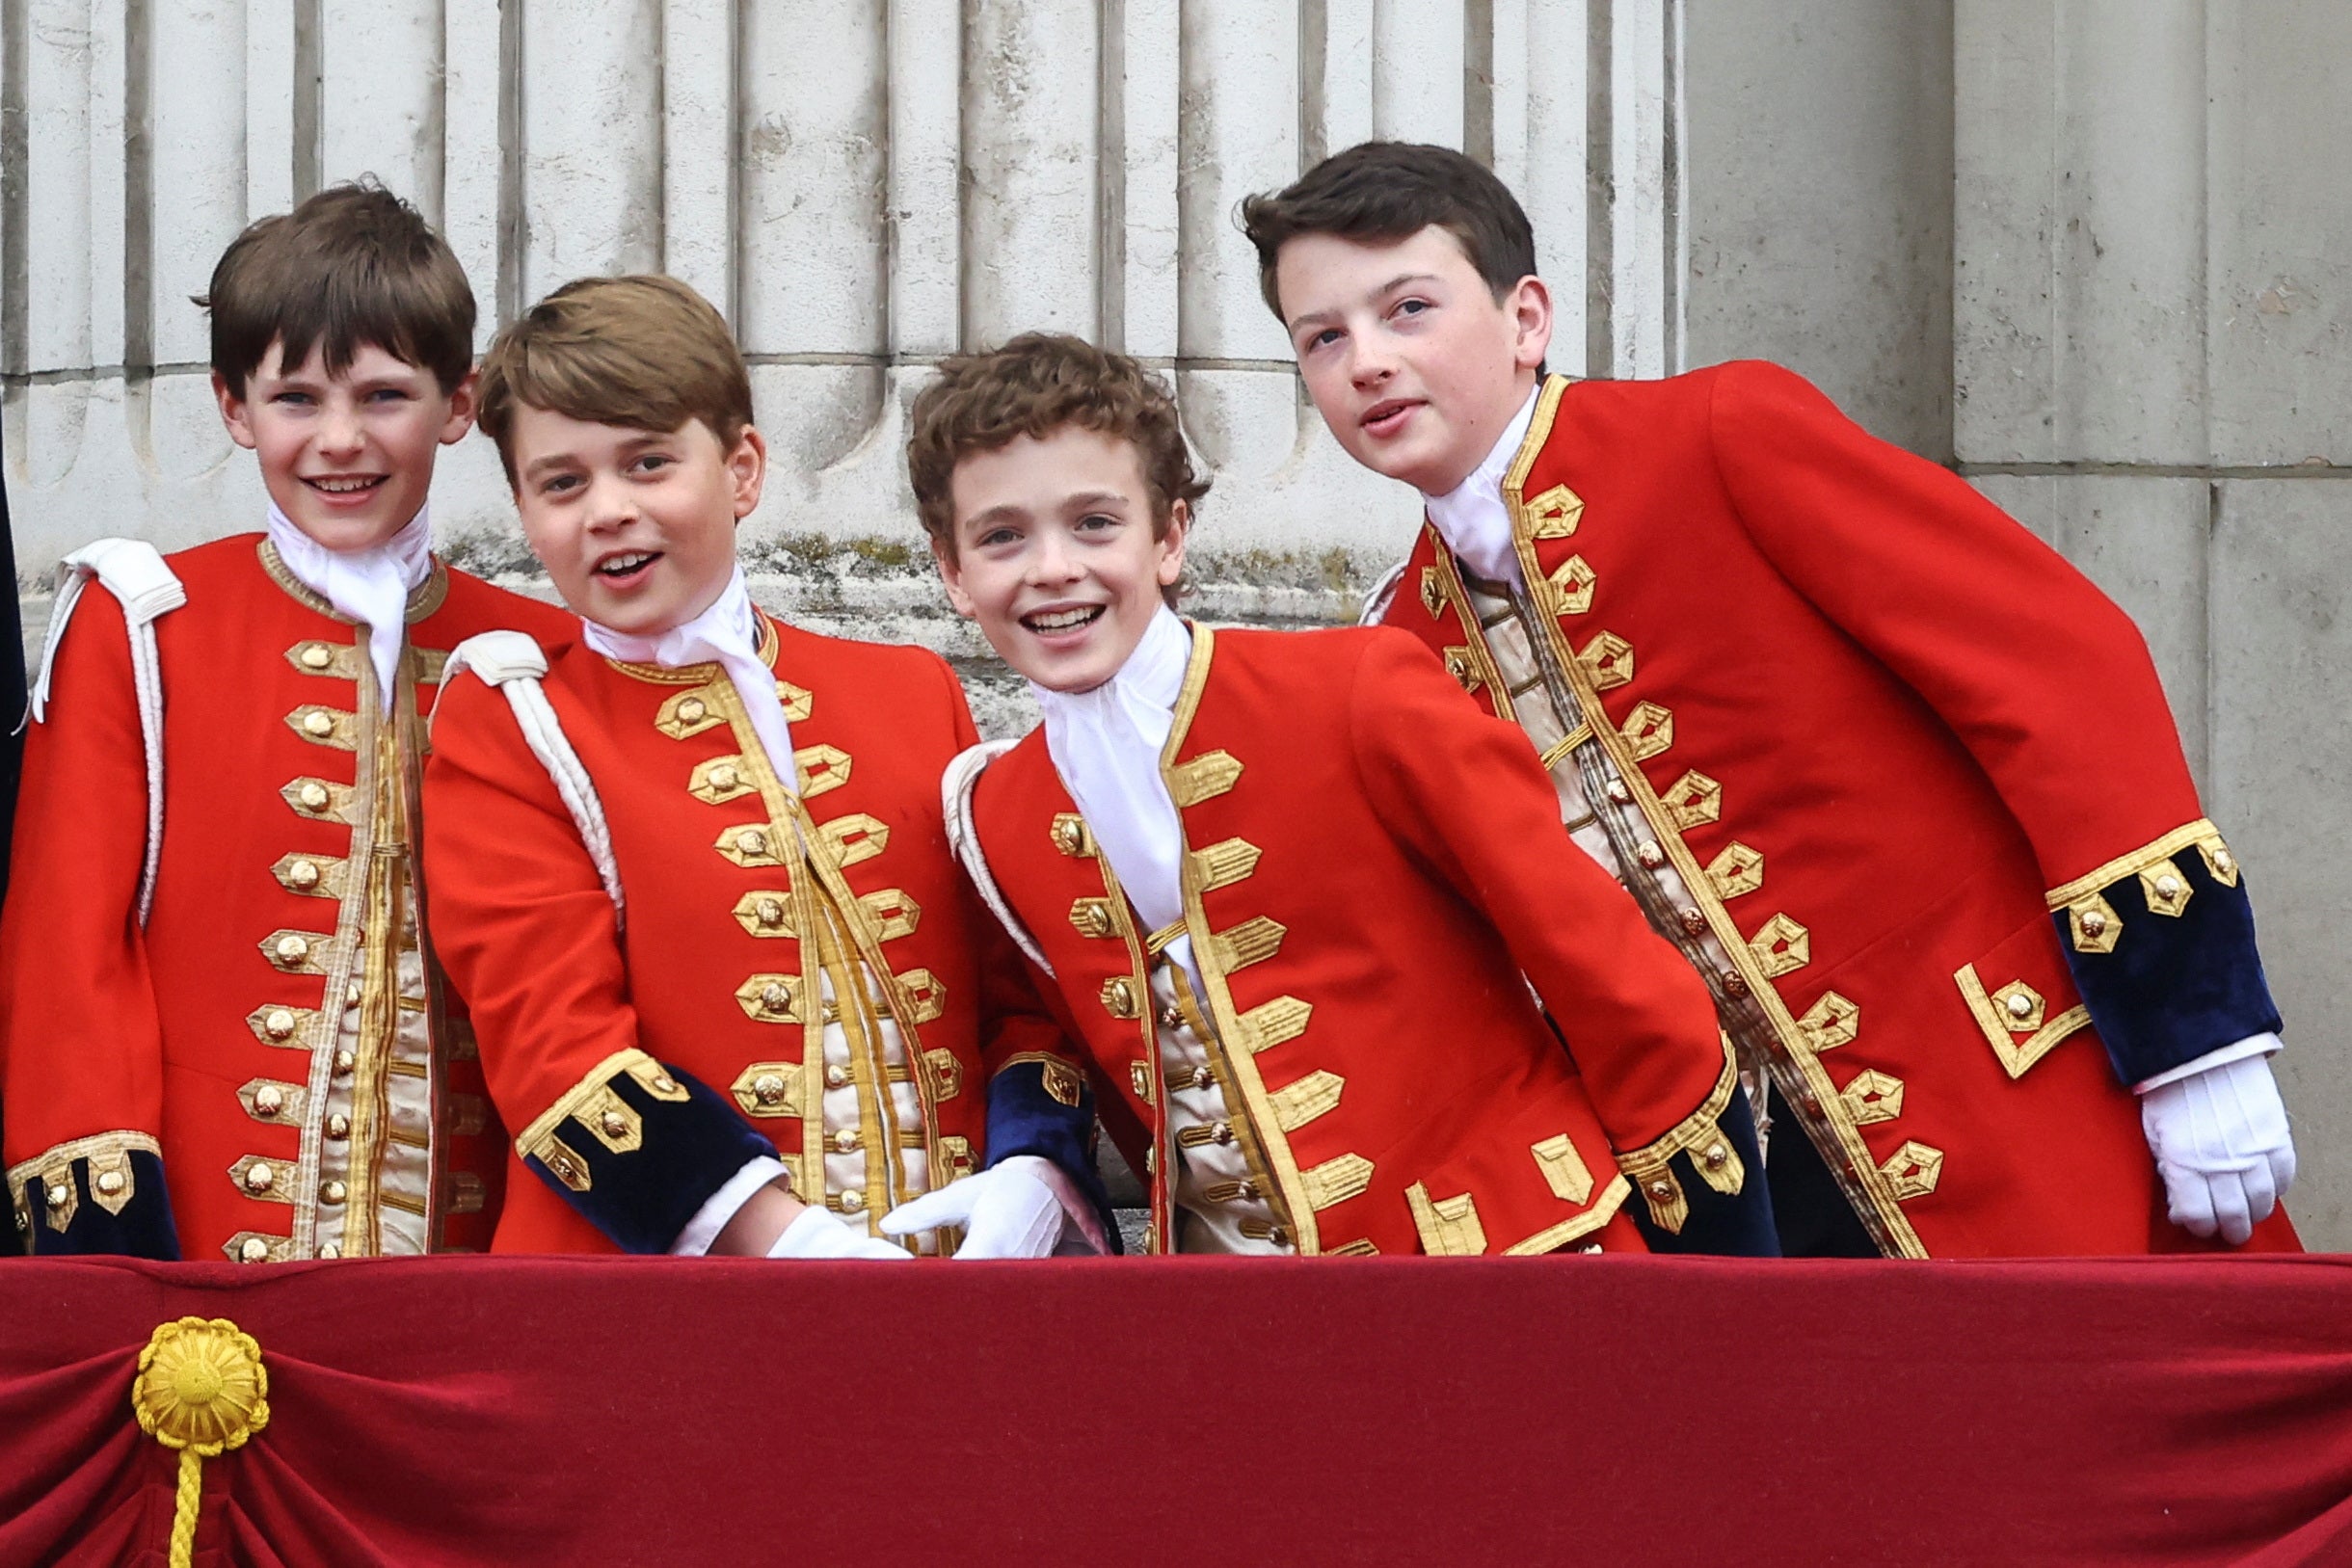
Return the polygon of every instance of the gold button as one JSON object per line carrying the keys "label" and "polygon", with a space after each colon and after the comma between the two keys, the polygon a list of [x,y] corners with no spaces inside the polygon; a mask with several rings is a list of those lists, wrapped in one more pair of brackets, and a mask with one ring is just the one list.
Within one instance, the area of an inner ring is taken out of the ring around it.
{"label": "gold button", "polygon": [[123,1191],[125,1180],[120,1171],[109,1170],[98,1174],[94,1183],[96,1192],[102,1196],[111,1197],[119,1195]]}
{"label": "gold button", "polygon": [[628,1119],[619,1110],[608,1108],[601,1115],[601,1128],[606,1135],[618,1138],[626,1135],[629,1129]]}
{"label": "gold button", "polygon": [[1235,1135],[1231,1123],[1220,1120],[1213,1124],[1211,1131],[1212,1140],[1219,1144],[1230,1144],[1234,1139]]}
{"label": "gold button", "polygon": [[698,698],[687,698],[681,703],[676,710],[678,722],[687,725],[700,724],[706,716],[708,709],[704,702]]}
{"label": "gold button", "polygon": [[1808,1114],[1818,1114],[1820,1107],[1819,1100],[1811,1090],[1802,1090],[1799,1096],[1799,1104]]}
{"label": "gold button", "polygon": [[2225,877],[2231,874],[2234,864],[2232,856],[2225,849],[2216,849],[2211,857],[2214,869],[2218,874]]}
{"label": "gold button", "polygon": [[842,1153],[854,1152],[859,1148],[861,1139],[859,1131],[851,1129],[842,1129],[833,1135],[833,1143],[836,1150]]}
{"label": "gold button", "polygon": [[840,1064],[830,1064],[825,1069],[824,1081],[829,1088],[842,1088],[850,1081],[849,1072]]}
{"label": "gold button", "polygon": [[1703,913],[1696,907],[1684,907],[1678,913],[1678,918],[1686,933],[1694,937],[1703,935],[1706,929],[1706,921]]}
{"label": "gold button", "polygon": [[785,919],[785,910],[781,901],[774,898],[761,898],[756,905],[756,919],[761,926],[770,928],[782,925]]}
{"label": "gold button", "polygon": [[1237,1183],[1236,1195],[1240,1200],[1256,1201],[1260,1196],[1260,1190],[1252,1180],[1244,1180]]}
{"label": "gold button", "polygon": [[1610,801],[1620,806],[1631,804],[1633,797],[1629,786],[1621,779],[1611,781],[1607,787],[1606,792]]}
{"label": "gold button", "polygon": [[679,1090],[679,1085],[668,1074],[658,1074],[653,1079],[651,1085],[655,1092],[661,1094],[676,1094]]}
{"label": "gold button", "polygon": [[711,769],[708,775],[708,785],[711,790],[722,793],[734,790],[739,782],[736,770],[733,766],[721,765]]}
{"label": "gold button", "polygon": [[1159,1016],[1161,1026],[1173,1029],[1181,1026],[1185,1021],[1180,1007],[1171,1005],[1162,1010]]}
{"label": "gold button", "polygon": [[2107,920],[2103,913],[2095,910],[2083,914],[2079,918],[2080,927],[2085,936],[2095,938],[2100,936],[2106,928]]}
{"label": "gold button", "polygon": [[299,936],[289,935],[281,938],[275,945],[275,953],[281,962],[290,965],[299,965],[307,959],[310,949],[309,942]]}
{"label": "gold button", "polygon": [[2177,896],[2182,886],[2177,877],[2168,875],[2157,878],[2155,885],[2155,890],[2161,898],[2169,900]]}
{"label": "gold button", "polygon": [[752,1088],[755,1098],[760,1104],[771,1106],[782,1103],[786,1097],[786,1083],[782,1076],[771,1073],[758,1076],[753,1081]]}
{"label": "gold button", "polygon": [[56,1183],[48,1185],[45,1192],[47,1206],[54,1209],[62,1209],[71,1201],[72,1193],[70,1185],[66,1183]]}
{"label": "gold button", "polygon": [[2015,1018],[2022,1020],[2030,1016],[2033,1006],[2031,999],[2022,993],[2011,994],[2006,1002],[2007,1011]]}
{"label": "gold button", "polygon": [[343,1203],[347,1196],[347,1187],[345,1183],[339,1180],[331,1180],[322,1184],[321,1197],[326,1204],[338,1205]]}
{"label": "gold button", "polygon": [[1654,841],[1644,841],[1637,847],[1636,858],[1640,864],[1646,868],[1653,869],[1661,867],[1665,863],[1666,857],[1660,845]]}
{"label": "gold button", "polygon": [[247,1168],[242,1183],[248,1190],[256,1194],[268,1192],[275,1183],[275,1170],[267,1161],[256,1161]]}
{"label": "gold button", "polygon": [[249,1236],[240,1244],[238,1256],[240,1261],[246,1263],[260,1263],[269,1260],[270,1248],[265,1240],[256,1236]]}
{"label": "gold button", "polygon": [[341,1250],[338,1244],[332,1242],[322,1244],[319,1248],[317,1256],[321,1259],[326,1260],[339,1259],[341,1255]]}
{"label": "gold button", "polygon": [[333,657],[331,651],[324,644],[312,643],[305,647],[299,656],[301,665],[309,670],[324,670],[331,665]]}
{"label": "gold button", "polygon": [[1290,1243],[1290,1234],[1287,1227],[1279,1223],[1269,1226],[1266,1238],[1270,1243],[1281,1247]]}
{"label": "gold button", "polygon": [[299,803],[307,810],[315,811],[324,810],[329,803],[330,795],[324,784],[312,780],[302,784],[298,792]]}
{"label": "gold button", "polygon": [[764,855],[767,851],[768,843],[766,834],[761,829],[753,828],[742,831],[737,837],[737,846],[740,852],[749,855]]}
{"label": "gold button", "polygon": [[1722,984],[1725,994],[1735,997],[1748,996],[1750,987],[1744,977],[1735,970],[1723,971]]}
{"label": "gold button", "polygon": [[350,1118],[345,1114],[339,1112],[329,1115],[325,1125],[326,1135],[331,1139],[341,1140],[349,1137],[351,1129]]}
{"label": "gold button", "polygon": [[253,1108],[255,1115],[264,1118],[277,1116],[284,1107],[284,1097],[281,1089],[273,1085],[266,1085],[257,1089],[254,1096]]}
{"label": "gold button", "polygon": [[1648,1183],[1646,1190],[1649,1197],[1663,1203],[1671,1199],[1674,1189],[1672,1184],[1670,1181],[1660,1180]]}
{"label": "gold button", "polygon": [[307,890],[318,885],[322,876],[320,868],[315,863],[307,859],[298,859],[288,865],[286,875],[289,885],[299,890]]}
{"label": "gold button", "polygon": [[346,1007],[357,1007],[361,1002],[363,995],[362,982],[356,978],[347,982],[344,999]]}
{"label": "gold button", "polygon": [[334,1074],[339,1076],[348,1076],[356,1069],[356,1054],[350,1048],[336,1050],[333,1065]]}
{"label": "gold button", "polygon": [[866,1195],[862,1189],[851,1188],[843,1190],[840,1195],[839,1202],[841,1209],[845,1212],[857,1212],[864,1209],[866,1202]]}
{"label": "gold button", "polygon": [[323,738],[332,735],[334,727],[333,717],[326,711],[312,708],[303,719],[303,730],[310,736]]}
{"label": "gold button", "polygon": [[772,1012],[781,1012],[787,1009],[790,998],[788,990],[782,983],[770,983],[761,991],[761,1001],[763,1008]]}
{"label": "gold button", "polygon": [[292,1011],[282,1008],[276,1008],[268,1011],[262,1020],[264,1033],[273,1040],[282,1040],[289,1037],[296,1027],[296,1019]]}
{"label": "gold button", "polygon": [[1205,1090],[1216,1086],[1216,1080],[1212,1070],[1205,1066],[1194,1066],[1192,1073],[1192,1087]]}
{"label": "gold button", "polygon": [[1719,1142],[1709,1145],[1702,1155],[1703,1163],[1710,1169],[1720,1169],[1727,1163],[1729,1156],[1727,1148]]}

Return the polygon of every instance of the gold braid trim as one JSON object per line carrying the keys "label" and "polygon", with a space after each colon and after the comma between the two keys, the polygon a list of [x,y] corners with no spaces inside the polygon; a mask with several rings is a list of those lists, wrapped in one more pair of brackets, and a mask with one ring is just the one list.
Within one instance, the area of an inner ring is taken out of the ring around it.
{"label": "gold braid trim", "polygon": [[656,1075],[665,1073],[658,1062],[640,1050],[631,1048],[616,1052],[601,1061],[530,1123],[515,1140],[520,1155],[540,1157],[558,1128],[592,1100],[603,1095],[613,1078],[632,1069],[650,1069]]}
{"label": "gold braid trim", "polygon": [[1579,1237],[1600,1228],[1617,1213],[1630,1190],[1625,1176],[1619,1175],[1612,1179],[1588,1209],[1581,1213],[1505,1248],[1506,1256],[1537,1255],[1556,1251]]}
{"label": "gold braid trim", "polygon": [[2046,906],[2052,913],[2070,907],[2120,880],[2150,869],[2189,846],[2205,844],[2225,848],[2217,827],[2207,819],[2201,818],[2173,831],[2148,844],[2106,863],[2092,871],[2045,893]]}
{"label": "gold braid trim", "polygon": [[[76,1159],[89,1160],[94,1201],[118,1215],[132,1198],[135,1184],[126,1156],[133,1151],[146,1152],[161,1159],[160,1144],[154,1134],[119,1129],[69,1140],[6,1169],[5,1185],[12,1206],[20,1221],[19,1230],[29,1234],[30,1215],[38,1198],[45,1204],[45,1190],[38,1195],[34,1189],[61,1183],[67,1186],[67,1203],[52,1209],[52,1225],[63,1230],[80,1202],[72,1190],[69,1168]],[[103,1171],[112,1170],[123,1177],[120,1193],[109,1196],[95,1193],[95,1178]]]}
{"label": "gold braid trim", "polygon": [[1724,1066],[1721,1077],[1701,1104],[1665,1134],[1643,1147],[1617,1155],[1619,1167],[1642,1192],[1653,1221],[1670,1234],[1678,1235],[1688,1218],[1688,1200],[1669,1163],[1676,1154],[1690,1153],[1695,1170],[1710,1188],[1728,1197],[1742,1191],[1746,1174],[1744,1162],[1730,1141],[1722,1134],[1720,1122],[1739,1082],[1729,1039],[1724,1037]]}

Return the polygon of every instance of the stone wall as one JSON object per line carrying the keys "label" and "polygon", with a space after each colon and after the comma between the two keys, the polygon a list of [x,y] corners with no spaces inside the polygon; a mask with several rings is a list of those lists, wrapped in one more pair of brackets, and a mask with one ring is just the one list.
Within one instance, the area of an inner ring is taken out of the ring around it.
{"label": "stone wall", "polygon": [[[1526,199],[1563,313],[1555,368],[1628,376],[1754,355],[1799,367],[1881,435],[1958,468],[2089,571],[2146,629],[2210,807],[2248,864],[2291,1045],[2282,1066],[2306,1164],[2296,1212],[2313,1241],[2352,1246],[2352,1083],[2337,1047],[2351,793],[2352,619],[2345,615],[2352,464],[2352,193],[2333,172],[2352,134],[2352,11],[2334,0],[0,0],[0,345],[8,481],[34,634],[48,565],[82,539],[127,530],[174,546],[254,524],[260,492],[209,412],[201,317],[185,303],[238,225],[331,179],[375,171],[445,226],[494,318],[579,272],[660,267],[692,280],[726,307],[751,356],[779,472],[744,537],[762,598],[822,628],[921,640],[959,659],[987,728],[1010,732],[1029,715],[929,582],[897,459],[904,402],[939,355],[1040,325],[1088,333],[1169,370],[1215,484],[1196,546],[1196,610],[1212,619],[1309,625],[1342,619],[1412,528],[1410,500],[1347,465],[1304,406],[1230,214],[1237,199],[1368,134],[1443,141],[1487,157]],[[526,586],[536,580],[484,442],[454,451],[435,492],[440,533],[459,561]]]}

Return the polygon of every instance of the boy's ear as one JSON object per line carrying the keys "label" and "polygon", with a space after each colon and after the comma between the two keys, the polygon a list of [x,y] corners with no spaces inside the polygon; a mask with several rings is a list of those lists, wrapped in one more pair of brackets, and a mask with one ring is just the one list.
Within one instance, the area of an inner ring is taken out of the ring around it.
{"label": "boy's ear", "polygon": [[763,438],[755,427],[746,425],[725,461],[733,481],[735,518],[738,522],[759,507],[763,488],[767,454]]}
{"label": "boy's ear", "polygon": [[1189,534],[1189,512],[1188,503],[1181,498],[1171,504],[1166,527],[1159,542],[1160,559],[1156,571],[1156,579],[1163,587],[1174,585],[1182,577]]}
{"label": "boy's ear", "polygon": [[1538,277],[1532,275],[1520,279],[1501,304],[1515,326],[1513,362],[1519,370],[1537,370],[1544,363],[1554,325],[1553,306],[1546,283]]}
{"label": "boy's ear", "polygon": [[222,419],[233,441],[238,445],[249,450],[254,449],[258,443],[247,418],[247,407],[240,388],[232,388],[227,378],[216,370],[211,374],[211,384]]}
{"label": "boy's ear", "polygon": [[976,619],[976,605],[964,586],[960,563],[952,545],[935,538],[931,542],[931,550],[951,605],[957,614],[967,619]]}
{"label": "boy's ear", "polygon": [[472,429],[478,411],[479,369],[475,367],[468,370],[456,388],[449,393],[449,414],[441,431],[439,439],[441,444],[452,444],[460,440]]}

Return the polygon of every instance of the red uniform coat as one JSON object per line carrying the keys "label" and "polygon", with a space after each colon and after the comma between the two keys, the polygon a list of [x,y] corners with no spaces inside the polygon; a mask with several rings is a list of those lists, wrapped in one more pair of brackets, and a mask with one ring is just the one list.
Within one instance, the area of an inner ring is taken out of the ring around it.
{"label": "red uniform coat", "polygon": [[[1560,1247],[1608,1222],[1627,1192],[1613,1148],[1654,1162],[1690,1150],[1725,1184],[1736,1179],[1715,1125],[1734,1081],[1705,992],[1611,880],[1559,834],[1555,796],[1520,735],[1466,705],[1437,665],[1395,632],[1224,632],[1194,627],[1192,655],[1161,766],[1183,827],[1185,928],[1207,988],[1227,1100],[1259,1175],[1299,1253],[1541,1252]],[[1150,1140],[1156,1237],[1170,1236],[1170,1157],[1157,1107],[1165,1102],[1148,996],[1146,937],[1055,769],[1041,730],[988,767],[976,787],[972,811],[990,875],[1045,955],[1108,1097]],[[1566,1050],[1527,994],[1530,980],[1553,1008]],[[1612,1244],[1640,1244],[1624,1221]]]}
{"label": "red uniform coat", "polygon": [[[2138,1081],[2275,1025],[2236,865],[2201,809],[2144,642],[2128,618],[2063,560],[1949,472],[1868,437],[1791,372],[1742,362],[1652,383],[1547,382],[1505,490],[1525,578],[1542,598],[1551,649],[1640,808],[1737,969],[1713,979],[1727,1003],[1750,997],[1762,1007],[1774,1077],[1884,1251],[1901,1255],[2120,1253],[2198,1245],[2170,1222],[2127,1081]],[[1428,528],[1384,616],[1440,651],[1488,711],[1498,706],[1452,558]],[[2256,1245],[2292,1245],[2283,1212],[2258,1231]]]}
{"label": "red uniform coat", "polygon": [[[542,688],[601,799],[627,914],[619,918],[578,830],[501,694],[473,679],[454,679],[435,721],[427,840],[437,943],[475,1020],[492,1094],[518,1142],[506,1207],[494,1245],[498,1251],[659,1251],[753,1153],[779,1152],[802,1199],[871,1220],[907,1193],[827,1188],[817,1099],[824,1087],[822,974],[831,966],[842,995],[860,958],[887,987],[923,1099],[928,1167],[941,1183],[983,1160],[994,1075],[1026,1075],[1051,1087],[1084,1139],[1076,1067],[993,918],[979,908],[946,844],[938,781],[948,761],[976,737],[959,683],[936,654],[815,635],[763,619],[762,654],[777,672],[801,777],[796,797],[778,783],[730,679],[716,664],[669,669],[612,661],[578,644],[554,660]],[[816,937],[827,890],[849,916],[849,948],[826,957]],[[815,879],[792,863],[796,813],[817,842]],[[1072,1164],[1067,1146],[1031,1149]]]}
{"label": "red uniform coat", "polygon": [[[499,1172],[499,1130],[489,1122],[468,1038],[441,1003],[437,979],[407,1002],[356,977],[372,958],[381,973],[414,956],[413,811],[421,739],[416,692],[432,692],[450,646],[478,631],[510,626],[568,637],[569,617],[441,566],[410,600],[410,640],[388,725],[382,724],[367,633],[293,579],[261,536],[239,535],[169,557],[188,600],[154,623],[163,694],[163,834],[151,913],[143,930],[135,913],[147,828],[147,783],[125,617],[112,594],[84,593],[55,658],[53,709],[29,736],[10,892],[0,930],[0,1046],[6,1049],[6,1156],[19,1226],[44,1250],[139,1250],[185,1257],[256,1261],[380,1250],[367,1234],[380,1204],[428,1215],[437,1246],[485,1243]],[[435,1066],[391,1055],[391,1036],[426,1019]],[[362,1012],[352,1061],[337,1061],[338,1022],[355,997]],[[432,1110],[412,1104],[405,1075],[431,1071]],[[138,1174],[159,1150],[169,1205]]]}

